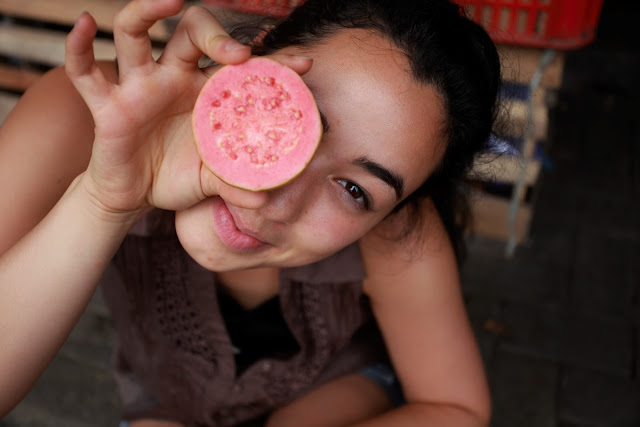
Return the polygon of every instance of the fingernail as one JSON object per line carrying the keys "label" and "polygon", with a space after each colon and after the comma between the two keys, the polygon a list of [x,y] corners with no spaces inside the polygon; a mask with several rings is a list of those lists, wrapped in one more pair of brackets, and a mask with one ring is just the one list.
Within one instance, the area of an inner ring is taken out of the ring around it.
{"label": "fingernail", "polygon": [[[80,25],[80,26],[83,25],[79,23],[84,20],[85,21],[87,20],[84,18],[88,17],[90,21],[92,18],[89,12],[85,11],[83,11],[77,18],[74,23],[72,29],[72,31],[78,27]],[[85,26],[86,28],[86,24],[84,24]]]}
{"label": "fingernail", "polygon": [[248,47],[234,40],[230,40],[225,43],[224,47],[226,51],[235,51],[247,48]]}
{"label": "fingernail", "polygon": [[85,15],[89,13],[87,11],[83,11],[76,19],[74,23],[74,28],[78,23],[84,16]]}

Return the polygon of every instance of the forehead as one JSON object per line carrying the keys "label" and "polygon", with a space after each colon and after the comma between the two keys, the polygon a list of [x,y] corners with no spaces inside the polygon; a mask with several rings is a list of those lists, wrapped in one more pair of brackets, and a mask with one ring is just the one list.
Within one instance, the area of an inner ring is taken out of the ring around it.
{"label": "forehead", "polygon": [[444,152],[445,144],[442,134],[443,114],[442,102],[436,90],[432,86],[420,84],[413,79],[407,57],[392,42],[370,31],[358,29],[345,29],[337,32],[318,45],[302,50],[303,54],[310,56],[314,60],[312,69],[303,77],[314,93],[320,109],[327,118],[330,128],[327,138],[337,139],[344,155],[360,156],[364,154],[402,174],[410,191],[416,188],[433,170]]}

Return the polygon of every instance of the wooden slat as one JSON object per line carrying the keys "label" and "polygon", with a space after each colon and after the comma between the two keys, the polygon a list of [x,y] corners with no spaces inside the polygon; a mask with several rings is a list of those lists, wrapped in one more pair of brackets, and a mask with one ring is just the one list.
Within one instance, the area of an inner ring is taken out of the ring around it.
{"label": "wooden slat", "polygon": [[[57,31],[36,29],[23,26],[13,25],[11,26],[0,26],[0,54],[7,56],[14,56],[30,61],[56,66],[64,63],[65,41],[66,34]],[[107,39],[96,39],[94,42],[94,54],[97,59],[102,59],[113,60],[115,57],[115,47],[112,41]],[[155,48],[154,53],[155,58],[159,57],[161,51]]]}
{"label": "wooden slat", "polygon": [[[473,198],[471,206],[473,218],[473,222],[471,228],[472,233],[502,240],[507,240],[509,237],[509,227],[508,223],[509,209],[509,200],[486,194],[482,194]],[[528,237],[529,233],[533,210],[531,206],[527,204],[521,204],[516,214],[515,227],[515,238],[517,243],[521,243]]]}
{"label": "wooden slat", "polygon": [[[500,136],[504,137],[521,138],[525,136],[525,132],[530,123],[530,119],[528,115],[528,102],[523,100],[511,100],[507,99],[505,101],[505,113],[506,117],[504,119],[507,123],[506,128],[501,130],[504,132]],[[532,137],[534,141],[546,140],[548,132],[548,108],[545,103],[545,90],[541,89],[536,92],[533,97],[532,132]]]}
{"label": "wooden slat", "polygon": [[0,127],[5,119],[18,101],[19,97],[20,96],[16,95],[0,91]]}
{"label": "wooden slat", "polygon": [[[529,48],[507,45],[498,45],[498,49],[503,66],[503,71],[505,80],[514,81],[521,84],[529,84],[539,66],[544,49]],[[564,54],[556,51],[556,55],[549,65],[545,68],[541,82],[541,87],[556,89],[560,87],[562,83],[564,64]]]}
{"label": "wooden slat", "polygon": [[31,70],[12,67],[4,64],[0,64],[0,88],[16,90],[17,91],[24,91],[40,77],[43,73]]}
{"label": "wooden slat", "polygon": [[[44,22],[54,23],[71,26],[84,10],[91,13],[97,23],[99,29],[109,32],[113,30],[113,17],[129,1],[125,0],[0,0],[0,13],[7,15]],[[161,41],[168,39],[169,33],[168,27],[160,21],[150,29],[149,33],[153,39]]]}

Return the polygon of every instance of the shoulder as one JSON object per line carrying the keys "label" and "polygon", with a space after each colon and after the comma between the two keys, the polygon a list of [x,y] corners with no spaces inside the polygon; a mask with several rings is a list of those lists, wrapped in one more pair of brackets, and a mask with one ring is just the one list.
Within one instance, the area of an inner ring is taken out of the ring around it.
{"label": "shoulder", "polygon": [[422,220],[417,223],[418,228],[412,230],[408,233],[403,233],[410,218],[402,211],[389,218],[372,230],[360,240],[360,248],[367,276],[365,283],[365,290],[370,296],[375,298],[377,293],[381,291],[385,293],[389,291],[389,280],[393,279],[394,283],[398,283],[399,279],[406,279],[403,283],[412,283],[411,278],[422,279],[427,274],[429,278],[442,282],[457,282],[458,266],[453,248],[445,228],[432,201],[428,199],[422,202],[421,209]]}
{"label": "shoulder", "polygon": [[[361,250],[367,275],[363,285],[393,362],[394,367],[400,378],[405,396],[409,402],[426,402],[449,405],[467,410],[485,419],[489,417],[489,396],[481,358],[467,316],[459,279],[457,261],[447,233],[432,202],[428,200],[423,203],[421,227],[405,239],[393,239],[393,223],[383,225],[392,229],[375,230],[361,240]],[[452,372],[451,365],[456,367]]]}
{"label": "shoulder", "polygon": [[[67,76],[64,67],[57,67],[47,72],[23,94],[15,107],[9,115],[1,128],[1,133],[3,148],[13,141],[38,136],[29,142],[33,144],[53,144],[60,145],[64,148],[72,148],[73,144],[83,143],[87,145],[86,140],[90,139],[88,145],[92,142],[94,124],[89,109]],[[114,63],[102,62],[98,66],[109,80],[114,81],[118,78]]]}
{"label": "shoulder", "polygon": [[[0,127],[0,197],[4,200],[11,200],[13,209],[0,211],[0,253],[10,247],[23,235],[40,221],[59,199],[75,177],[87,168],[92,149],[94,125],[90,111],[66,75],[63,67],[48,72],[25,92]],[[117,75],[114,64],[100,63],[100,67],[108,78],[115,82]]]}
{"label": "shoulder", "polygon": [[[46,73],[34,84],[25,92],[20,101],[16,107],[17,114],[28,112],[46,111],[49,117],[64,116],[72,119],[74,113],[79,115],[75,116],[78,121],[87,120],[92,124],[91,116],[86,105],[67,76],[64,67],[62,66],[50,70]],[[108,79],[114,83],[117,79],[117,69],[114,62],[99,62],[98,66]]]}

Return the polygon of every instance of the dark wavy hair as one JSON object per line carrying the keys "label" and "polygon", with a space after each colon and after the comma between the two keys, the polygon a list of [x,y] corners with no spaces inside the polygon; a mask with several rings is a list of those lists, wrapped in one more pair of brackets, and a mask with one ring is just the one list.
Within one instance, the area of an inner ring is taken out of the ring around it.
{"label": "dark wavy hair", "polygon": [[443,221],[460,262],[464,254],[464,230],[470,216],[465,189],[465,179],[477,154],[485,150],[498,112],[498,102],[501,80],[500,60],[494,43],[482,27],[466,17],[459,5],[447,0],[307,0],[285,19],[275,24],[253,48],[255,54],[261,55],[270,53],[288,46],[311,46],[343,28],[371,29],[390,39],[407,55],[415,81],[435,87],[444,102],[445,114],[444,132],[447,140],[447,146],[442,160],[426,182],[397,206],[394,213],[407,208],[410,215],[404,237],[419,224],[421,217],[419,207],[421,199],[431,197]]}

